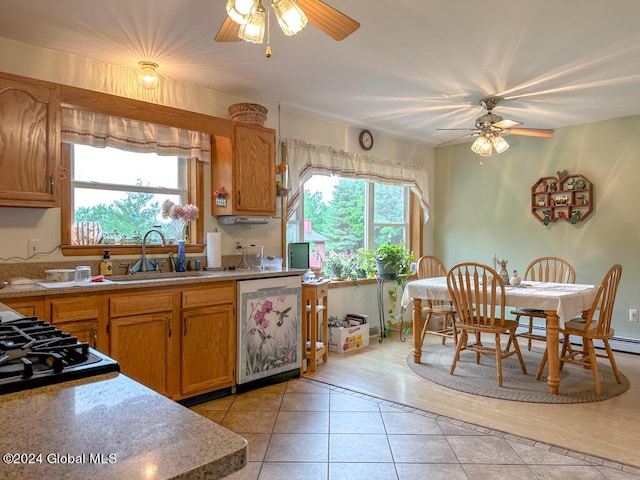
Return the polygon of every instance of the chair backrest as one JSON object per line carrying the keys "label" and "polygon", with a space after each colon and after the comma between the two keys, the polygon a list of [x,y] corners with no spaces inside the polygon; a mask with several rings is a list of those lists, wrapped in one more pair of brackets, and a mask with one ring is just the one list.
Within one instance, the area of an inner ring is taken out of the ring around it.
{"label": "chair backrest", "polygon": [[523,276],[523,280],[546,282],[565,283],[575,283],[576,276],[574,267],[567,261],[558,257],[547,256],[538,258],[532,261],[526,268]]}
{"label": "chair backrest", "polygon": [[598,314],[596,331],[598,335],[609,335],[611,326],[612,316],[615,301],[618,287],[622,273],[622,266],[619,264],[614,264],[605,275],[599,288],[591,308],[586,316],[585,331],[589,330],[590,325],[594,319],[596,312]]}
{"label": "chair backrest", "polygon": [[503,325],[505,318],[505,285],[497,272],[487,265],[471,262],[465,262],[453,266],[447,275],[447,285],[456,311],[462,324],[477,327],[487,327],[495,325]]}
{"label": "chair backrest", "polygon": [[419,258],[417,264],[417,268],[416,272],[419,279],[438,277],[442,277],[446,276],[447,272],[446,268],[443,263],[438,257],[431,255],[426,255]]}

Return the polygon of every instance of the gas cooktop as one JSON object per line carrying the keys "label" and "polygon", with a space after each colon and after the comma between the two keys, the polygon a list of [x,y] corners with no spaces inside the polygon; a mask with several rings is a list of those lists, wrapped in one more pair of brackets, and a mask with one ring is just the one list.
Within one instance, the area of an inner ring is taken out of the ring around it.
{"label": "gas cooktop", "polygon": [[89,347],[88,343],[79,341],[76,337],[57,328],[53,325],[36,317],[25,317],[0,323],[0,394],[13,392],[111,372],[119,371],[119,364],[114,360]]}

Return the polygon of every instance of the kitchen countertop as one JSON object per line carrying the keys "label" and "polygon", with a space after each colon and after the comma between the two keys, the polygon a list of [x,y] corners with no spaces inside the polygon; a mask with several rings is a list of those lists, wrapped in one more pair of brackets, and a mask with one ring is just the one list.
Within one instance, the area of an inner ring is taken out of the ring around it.
{"label": "kitchen countertop", "polygon": [[306,270],[296,269],[250,270],[237,269],[235,270],[211,271],[195,271],[164,273],[153,272],[107,277],[104,282],[95,282],[85,285],[78,285],[68,282],[58,285],[52,285],[48,288],[37,284],[29,286],[22,286],[18,287],[10,286],[0,289],[0,300],[4,298],[37,296],[42,295],[56,295],[74,293],[88,293],[92,292],[125,290],[133,287],[138,288],[149,286],[164,286],[194,284],[233,280],[245,280],[261,278],[274,278],[282,276],[303,275]]}
{"label": "kitchen countertop", "polygon": [[118,479],[218,479],[240,469],[247,463],[247,440],[121,374],[111,373],[0,396],[0,409],[4,431],[0,438],[0,452],[3,456],[0,465],[0,478],[15,478]]}

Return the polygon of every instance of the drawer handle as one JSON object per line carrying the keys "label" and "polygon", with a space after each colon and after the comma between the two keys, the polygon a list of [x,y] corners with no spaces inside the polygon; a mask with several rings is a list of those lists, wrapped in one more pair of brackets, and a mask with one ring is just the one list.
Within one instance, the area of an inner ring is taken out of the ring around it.
{"label": "drawer handle", "polygon": [[184,319],[184,334],[185,338],[187,335],[188,323],[188,319],[186,316]]}
{"label": "drawer handle", "polygon": [[168,337],[171,338],[172,336],[172,321],[169,317],[167,320],[169,329],[168,332]]}
{"label": "drawer handle", "polygon": [[97,329],[94,328],[92,331],[93,341],[93,348],[97,348]]}

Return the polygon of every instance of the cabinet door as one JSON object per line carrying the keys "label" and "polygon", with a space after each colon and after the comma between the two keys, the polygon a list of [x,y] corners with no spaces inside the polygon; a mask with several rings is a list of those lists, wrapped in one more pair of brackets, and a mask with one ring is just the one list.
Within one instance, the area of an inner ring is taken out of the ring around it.
{"label": "cabinet door", "polygon": [[7,78],[0,75],[0,154],[0,206],[54,207],[59,205],[60,160],[59,119],[59,108],[57,96],[54,89]]}
{"label": "cabinet door", "polygon": [[161,394],[169,396],[168,373],[169,342],[172,334],[172,312],[163,312],[145,315],[127,316],[110,320],[110,355],[119,362],[122,373],[143,384]]}
{"label": "cabinet door", "polygon": [[77,321],[65,322],[58,322],[54,325],[61,330],[70,334],[78,338],[79,341],[88,343],[91,348],[98,349],[98,319],[94,320]]}
{"label": "cabinet door", "polygon": [[235,323],[232,305],[221,305],[210,307],[193,309],[183,311],[181,329],[181,393],[184,395],[201,393],[231,386],[234,381],[235,347]]}
{"label": "cabinet door", "polygon": [[247,125],[237,125],[235,129],[235,158],[233,175],[234,179],[235,201],[234,207],[235,213],[243,213],[257,215],[275,215],[276,211],[275,131],[268,129],[252,127]]}

